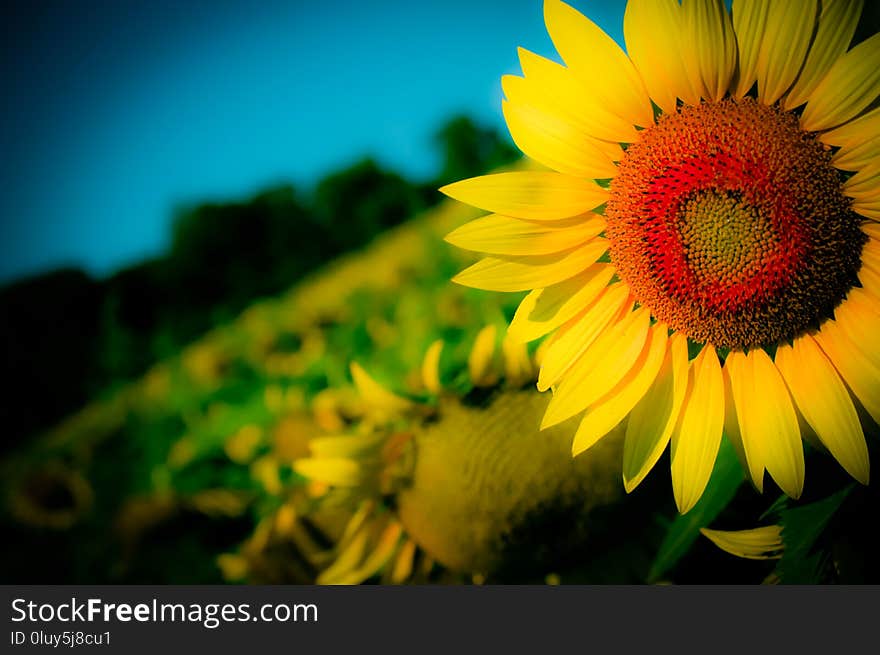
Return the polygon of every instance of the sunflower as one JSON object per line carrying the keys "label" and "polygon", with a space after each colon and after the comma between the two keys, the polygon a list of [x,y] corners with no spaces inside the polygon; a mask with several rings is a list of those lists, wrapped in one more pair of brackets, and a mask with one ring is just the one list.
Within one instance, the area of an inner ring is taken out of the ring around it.
{"label": "sunflower", "polygon": [[312,438],[309,456],[294,461],[293,469],[306,478],[317,499],[313,511],[348,508],[350,518],[316,580],[320,584],[357,584],[373,578],[388,583],[469,580],[541,578],[558,565],[577,560],[587,542],[602,533],[604,524],[595,513],[616,503],[623,496],[612,461],[621,455],[622,439],[607,440],[595,458],[574,460],[568,455],[568,440],[563,428],[541,433],[536,425],[547,404],[546,397],[527,388],[535,381],[536,370],[525,347],[503,339],[500,349],[495,326],[481,329],[468,356],[444,386],[439,367],[444,343],[438,340],[427,351],[420,370],[420,397],[406,398],[386,389],[356,363],[350,369],[361,402],[358,414],[343,431]]}
{"label": "sunflower", "polygon": [[12,516],[26,525],[57,530],[69,530],[88,515],[94,503],[94,491],[90,483],[81,472],[58,460],[51,460],[34,470],[26,471],[16,479],[8,499],[8,507]]}
{"label": "sunflower", "polygon": [[448,242],[486,256],[454,279],[465,286],[508,292],[529,290],[509,326],[510,337],[525,342],[549,335],[537,387],[553,393],[541,427],[580,417],[571,448],[576,456],[592,447],[617,426],[624,425],[623,481],[628,492],[637,487],[670,443],[673,491],[680,513],[692,509],[707,485],[723,434],[733,442],[757,490],[763,490],[765,470],[789,497],[801,496],[805,473],[803,438],[823,446],[859,483],[868,483],[869,461],[863,426],[880,420],[880,302],[880,109],[874,108],[880,88],[880,34],[850,47],[862,9],[861,1],[733,2],[730,14],[721,0],[630,1],[624,16],[625,52],[593,22],[559,0],[546,0],[545,23],[564,66],[520,48],[521,76],[503,77],[503,112],[513,139],[526,156],[547,169],[502,173],[465,180],[440,189],[453,198],[492,213],[448,234]]}

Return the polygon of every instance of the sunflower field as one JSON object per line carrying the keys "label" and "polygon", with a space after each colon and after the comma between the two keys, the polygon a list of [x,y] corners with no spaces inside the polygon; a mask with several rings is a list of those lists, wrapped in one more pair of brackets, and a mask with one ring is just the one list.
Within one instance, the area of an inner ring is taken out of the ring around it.
{"label": "sunflower field", "polygon": [[[523,159],[442,180],[442,200],[391,179],[401,202],[389,202],[347,231],[334,223],[332,259],[317,255],[289,289],[260,288],[260,300],[229,304],[208,330],[176,326],[187,339],[125,382],[106,387],[76,412],[7,452],[0,465],[6,554],[0,567],[5,582],[305,584],[796,584],[877,582],[875,514],[880,498],[869,473],[880,443],[880,225],[880,39],[864,2],[629,2],[622,25],[626,51],[589,18],[559,0],[546,0],[544,22],[562,63],[519,49],[520,74],[502,77],[504,119]],[[322,200],[339,215],[357,214],[346,193],[328,192]],[[211,256],[187,272],[210,279]],[[138,351],[138,344],[113,331],[122,351]],[[183,222],[178,243],[194,239]],[[236,231],[214,237],[236,244]]]}

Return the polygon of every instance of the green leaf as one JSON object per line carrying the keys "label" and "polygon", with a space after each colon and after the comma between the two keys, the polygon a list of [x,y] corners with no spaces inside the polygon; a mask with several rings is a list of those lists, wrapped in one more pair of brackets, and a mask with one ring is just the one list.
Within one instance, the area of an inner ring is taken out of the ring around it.
{"label": "green leaf", "polygon": [[702,497],[690,512],[673,520],[658,551],[649,573],[648,582],[653,583],[674,567],[679,560],[687,553],[700,534],[699,530],[712,522],[731,501],[744,480],[743,472],[733,447],[729,440],[723,438],[710,480]]}
{"label": "green leaf", "polygon": [[790,500],[788,496],[781,494],[770,506],[765,512],[763,512],[759,518],[759,522],[762,522],[766,519],[770,518],[777,522],[781,512],[782,511],[787,508]]}
{"label": "green leaf", "polygon": [[796,584],[816,584],[822,582],[822,571],[828,554],[822,549],[816,549],[815,546],[829,522],[855,487],[853,483],[840,491],[820,501],[798,507],[784,508],[779,511],[779,522],[782,527],[782,537],[785,548],[775,572],[783,583]]}

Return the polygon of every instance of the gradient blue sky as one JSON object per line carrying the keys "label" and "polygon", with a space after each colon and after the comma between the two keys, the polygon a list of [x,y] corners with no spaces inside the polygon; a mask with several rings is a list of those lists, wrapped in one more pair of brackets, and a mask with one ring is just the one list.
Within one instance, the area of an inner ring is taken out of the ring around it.
{"label": "gradient blue sky", "polygon": [[[0,282],[70,264],[101,276],[166,248],[173,208],[181,203],[242,197],[268,184],[288,180],[307,187],[328,172],[368,154],[412,177],[427,178],[439,163],[430,137],[451,114],[463,112],[502,129],[500,75],[519,72],[515,49],[520,45],[548,56],[555,56],[543,25],[541,0],[380,0],[301,2],[216,0],[212,2],[19,0],[20,8],[4,9],[0,58],[4,116],[0,126]],[[620,41],[624,2],[587,0],[573,3]]]}

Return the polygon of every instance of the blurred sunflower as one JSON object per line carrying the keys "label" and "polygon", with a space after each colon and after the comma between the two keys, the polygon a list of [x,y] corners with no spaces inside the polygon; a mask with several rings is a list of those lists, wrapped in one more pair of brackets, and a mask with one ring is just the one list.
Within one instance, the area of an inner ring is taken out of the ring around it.
{"label": "blurred sunflower", "polygon": [[622,474],[627,492],[636,488],[670,443],[673,490],[680,512],[689,511],[704,492],[724,431],[736,447],[756,487],[762,491],[765,469],[788,496],[799,498],[804,484],[803,438],[820,442],[856,480],[868,483],[869,459],[861,420],[880,421],[880,342],[880,109],[872,108],[880,91],[880,34],[849,48],[863,6],[860,1],[753,2],[734,0],[730,14],[721,0],[630,1],[623,20],[627,54],[593,22],[559,0],[546,0],[546,26],[565,66],[520,49],[523,77],[504,76],[504,114],[513,139],[527,156],[552,170],[504,173],[468,179],[442,188],[447,195],[493,213],[453,231],[447,241],[487,256],[454,278],[462,285],[497,291],[528,291],[509,327],[510,337],[524,343],[551,333],[537,386],[554,392],[541,426],[546,428],[580,415],[572,449],[577,456],[620,425],[626,426]]}
{"label": "blurred sunflower", "polygon": [[520,580],[543,577],[558,564],[576,560],[588,538],[602,531],[595,510],[612,505],[622,496],[615,467],[608,463],[620,456],[621,440],[608,440],[591,458],[571,459],[564,428],[541,433],[536,425],[547,404],[546,398],[522,387],[535,380],[535,368],[524,346],[505,341],[498,353],[494,326],[480,331],[465,367],[447,389],[441,384],[440,361],[443,342],[435,342],[428,350],[421,368],[423,400],[406,399],[384,388],[355,363],[351,374],[362,401],[360,414],[346,432],[316,437],[310,441],[310,455],[294,462],[294,470],[308,479],[317,500],[315,512],[335,507],[350,507],[350,518],[316,581],[322,584],[357,584],[373,578],[392,583],[452,580],[467,574],[476,582],[512,575]]}
{"label": "blurred sunflower", "polygon": [[33,526],[58,530],[65,530],[74,526],[89,513],[94,503],[94,491],[90,483],[81,472],[60,461],[51,460],[32,470],[23,471],[13,485],[8,501],[10,513],[21,522]]}

